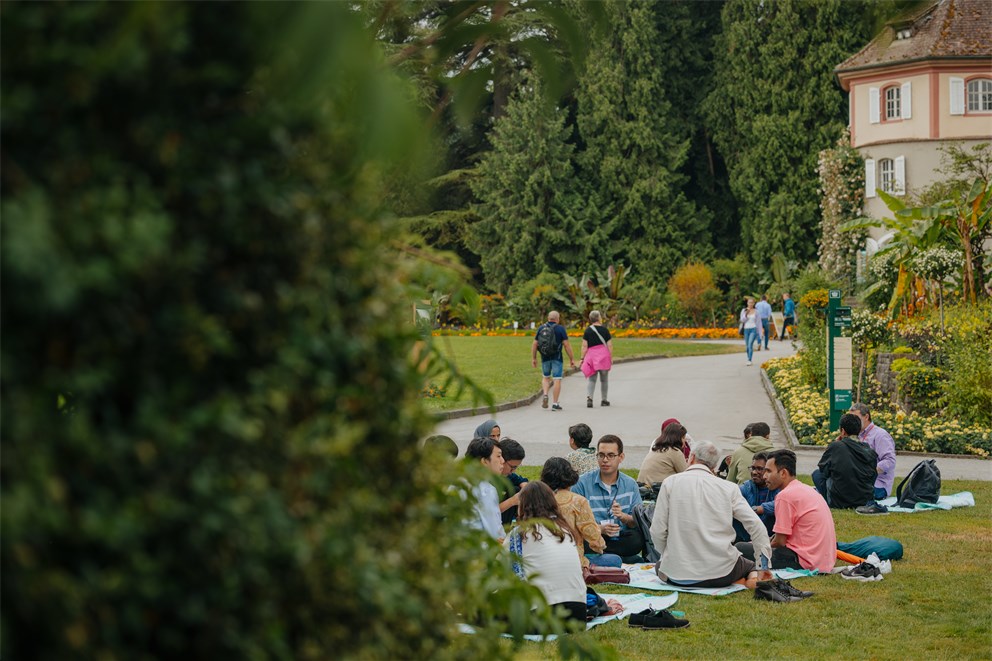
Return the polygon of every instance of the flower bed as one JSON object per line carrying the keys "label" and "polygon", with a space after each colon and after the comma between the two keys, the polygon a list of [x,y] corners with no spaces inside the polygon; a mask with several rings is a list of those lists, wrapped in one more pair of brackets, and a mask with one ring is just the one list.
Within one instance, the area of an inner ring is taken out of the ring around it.
{"label": "flower bed", "polygon": [[[734,328],[648,328],[640,329],[629,328],[625,329],[611,329],[611,335],[615,338],[652,338],[675,339],[732,339],[738,337],[738,330]],[[432,331],[433,336],[532,336],[535,331],[528,329],[501,329],[483,330],[471,328],[456,329],[452,328],[443,328]],[[570,337],[582,337],[584,329],[567,331]]]}
{"label": "flower bed", "polygon": [[[992,428],[965,425],[945,417],[928,417],[913,413],[908,414],[896,407],[891,410],[873,410],[873,421],[892,435],[897,450],[988,456],[992,449]],[[762,364],[785,408],[791,425],[800,443],[806,445],[827,445],[836,435],[829,430],[828,401],[827,393],[809,386],[803,383],[799,356],[772,359]]]}

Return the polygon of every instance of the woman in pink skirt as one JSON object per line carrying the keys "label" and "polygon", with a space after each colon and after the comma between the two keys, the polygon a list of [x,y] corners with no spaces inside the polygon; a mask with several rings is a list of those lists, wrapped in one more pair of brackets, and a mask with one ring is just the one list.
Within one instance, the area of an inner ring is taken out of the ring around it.
{"label": "woman in pink skirt", "polygon": [[601,406],[609,406],[608,395],[608,375],[612,365],[612,339],[609,331],[601,322],[603,317],[599,311],[593,310],[589,314],[590,325],[584,333],[581,348],[581,369],[587,380],[587,408],[593,408],[593,396],[598,376],[601,383]]}

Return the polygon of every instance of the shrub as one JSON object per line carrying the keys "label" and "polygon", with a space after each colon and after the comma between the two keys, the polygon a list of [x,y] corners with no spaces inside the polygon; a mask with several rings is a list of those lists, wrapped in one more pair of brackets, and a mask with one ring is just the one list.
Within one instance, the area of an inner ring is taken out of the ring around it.
{"label": "shrub", "polygon": [[947,378],[942,402],[945,406],[948,414],[959,418],[968,423],[981,425],[992,426],[992,324],[988,325],[984,335],[977,335],[967,339],[963,338],[949,344],[947,350]]}
{"label": "shrub", "polygon": [[712,273],[706,265],[698,262],[687,262],[678,268],[668,281],[668,289],[679,303],[689,314],[694,323],[698,325],[706,321],[710,321],[711,312],[717,304],[719,299],[719,293],[714,284]]}
{"label": "shrub", "polygon": [[[823,290],[825,299],[827,290],[839,288],[839,283],[829,277],[815,265],[811,264],[804,269],[798,276],[794,278],[794,290],[791,297],[800,301],[807,293],[817,290]],[[822,307],[827,306],[825,301]]]}
{"label": "shrub", "polygon": [[911,358],[898,358],[893,360],[890,366],[891,370],[898,373],[904,370],[914,368],[920,365],[918,360]]}
{"label": "shrub", "polygon": [[[902,398],[911,402],[913,410],[921,414],[933,414],[941,408],[940,401],[945,386],[945,373],[940,369],[920,365],[914,361],[909,361],[911,364],[898,370],[898,381],[899,393]],[[899,359],[893,363],[893,370],[896,363],[906,359]]]}
{"label": "shrub", "polygon": [[520,326],[525,326],[532,322],[540,323],[546,320],[547,313],[554,309],[556,296],[564,291],[563,280],[559,275],[543,272],[534,278],[514,285],[510,289],[507,302],[508,312],[512,319],[520,322]]}
{"label": "shrub", "polygon": [[912,348],[905,346],[900,346],[894,348],[891,353],[896,354],[914,354],[914,350]]}
{"label": "shrub", "polygon": [[828,304],[829,298],[829,293],[827,289],[812,289],[803,294],[799,300],[799,305],[807,311],[814,314],[823,315]]}

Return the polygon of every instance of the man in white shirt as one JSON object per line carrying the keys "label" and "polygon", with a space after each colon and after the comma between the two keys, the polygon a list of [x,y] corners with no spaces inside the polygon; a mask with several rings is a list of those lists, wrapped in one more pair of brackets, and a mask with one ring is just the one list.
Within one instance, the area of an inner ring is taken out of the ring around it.
{"label": "man in white shirt", "polygon": [[[762,295],[761,300],[755,305],[763,330],[763,335],[764,349],[768,350],[769,335],[772,313],[772,308],[767,299],[767,295]],[[760,343],[758,349],[761,349]]]}
{"label": "man in white shirt", "polygon": [[[505,537],[500,515],[498,491],[494,485],[486,480],[474,486],[472,490],[476,500],[475,509],[476,516],[466,523],[472,527],[485,531],[494,539],[501,543]],[[472,440],[466,449],[466,460],[471,461],[478,461],[496,475],[502,475],[502,471],[504,462],[499,442],[489,437],[477,437]]]}
{"label": "man in white shirt", "polygon": [[769,560],[772,554],[769,538],[764,525],[741,494],[738,485],[716,477],[715,472],[720,460],[719,450],[709,441],[699,441],[693,447],[687,470],[666,479],[661,485],[651,527],[652,540],[661,556],[656,568],[659,577],[668,583],[686,587],[724,587],[744,578],[751,589],[755,586],[758,577],[755,562],[744,557],[734,545],[736,534],[733,527],[733,519],[740,521],[751,536],[755,557]]}

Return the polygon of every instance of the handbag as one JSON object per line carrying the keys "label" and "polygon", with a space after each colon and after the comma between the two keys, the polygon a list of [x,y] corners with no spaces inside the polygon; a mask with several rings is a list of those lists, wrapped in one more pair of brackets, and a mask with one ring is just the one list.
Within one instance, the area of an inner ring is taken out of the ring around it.
{"label": "handbag", "polygon": [[592,585],[602,583],[607,583],[626,584],[630,583],[630,576],[628,572],[622,568],[616,567],[607,567],[591,565],[583,568],[583,577],[587,585]]}

